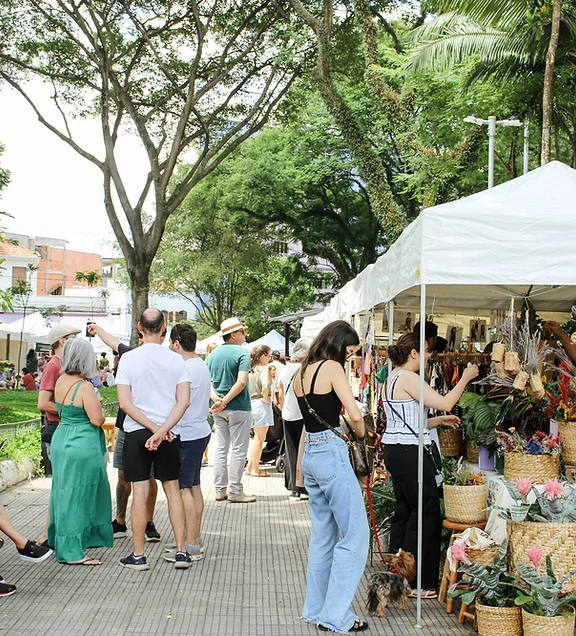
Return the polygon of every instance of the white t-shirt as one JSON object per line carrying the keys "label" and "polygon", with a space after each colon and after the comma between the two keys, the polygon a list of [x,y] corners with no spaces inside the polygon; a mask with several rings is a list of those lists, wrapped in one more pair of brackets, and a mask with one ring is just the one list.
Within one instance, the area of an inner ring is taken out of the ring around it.
{"label": "white t-shirt", "polygon": [[174,434],[179,434],[181,441],[190,441],[204,438],[211,434],[211,429],[207,419],[208,414],[211,388],[211,375],[205,362],[199,357],[189,359],[185,361],[187,376],[190,383],[190,405],[180,421],[173,430]]}
{"label": "white t-shirt", "polygon": [[289,363],[281,368],[277,374],[278,384],[282,384],[284,391],[284,402],[282,412],[282,418],[287,421],[294,421],[303,419],[294,390],[294,383],[293,379],[296,373],[301,366],[301,363]]}
{"label": "white t-shirt", "polygon": [[[116,385],[130,385],[133,404],[153,422],[161,427],[164,423],[176,403],[176,388],[178,384],[188,382],[188,378],[186,366],[181,356],[158,344],[152,343],[146,343],[124,354],[120,359],[116,380]],[[137,431],[145,428],[126,415],[123,427],[126,433]]]}

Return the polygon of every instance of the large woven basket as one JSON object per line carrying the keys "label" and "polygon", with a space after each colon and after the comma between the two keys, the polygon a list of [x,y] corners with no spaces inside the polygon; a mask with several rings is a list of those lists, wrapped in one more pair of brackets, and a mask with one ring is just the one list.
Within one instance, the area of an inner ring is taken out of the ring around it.
{"label": "large woven basket", "polygon": [[522,617],[521,608],[516,606],[510,607],[492,607],[476,601],[476,613],[478,625],[478,636],[522,636]]}
{"label": "large woven basket", "polygon": [[438,430],[438,434],[441,454],[446,457],[459,457],[462,440],[461,431],[457,429],[444,429]]}
{"label": "large woven basket", "polygon": [[565,463],[569,465],[576,465],[576,421],[558,421],[558,428],[562,445],[561,456]]}
{"label": "large woven basket", "polygon": [[533,615],[522,609],[522,620],[524,636],[574,636],[575,620],[575,615],[569,616],[556,616],[550,617]]}
{"label": "large woven basket", "polygon": [[478,549],[467,548],[467,554],[470,561],[475,562],[485,567],[492,567],[494,563],[494,560],[499,550],[499,545],[493,545],[486,548],[482,550]]}
{"label": "large woven basket", "polygon": [[[516,562],[530,562],[527,555],[530,549],[536,547],[543,551],[543,565],[546,555],[550,555],[555,576],[559,579],[570,571],[576,570],[576,523],[513,522],[507,520],[507,530],[509,541],[509,564],[512,568]],[[576,575],[565,583],[564,588],[566,592],[576,591]]]}
{"label": "large woven basket", "polygon": [[469,486],[443,485],[446,517],[448,521],[465,524],[472,524],[482,522],[486,520],[487,495],[487,487],[485,483],[481,485]]}
{"label": "large woven basket", "polygon": [[470,462],[475,463],[479,463],[479,449],[477,445],[472,443],[471,441],[467,441],[466,448],[466,452],[467,458]]}
{"label": "large woven basket", "polygon": [[505,462],[504,467],[504,478],[508,481],[514,481],[520,478],[531,478],[533,482],[539,483],[543,483],[548,479],[553,479],[559,475],[560,469],[560,455],[553,456],[548,454],[540,455],[535,455],[519,453],[505,453],[504,458]]}

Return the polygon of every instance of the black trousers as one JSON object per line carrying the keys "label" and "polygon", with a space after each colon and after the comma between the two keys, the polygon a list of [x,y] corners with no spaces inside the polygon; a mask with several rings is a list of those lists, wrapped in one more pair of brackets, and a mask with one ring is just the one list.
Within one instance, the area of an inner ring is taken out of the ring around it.
{"label": "black trousers", "polygon": [[304,423],[303,419],[291,421],[283,420],[284,430],[285,454],[285,464],[284,479],[286,489],[291,492],[297,490],[296,483],[296,472],[299,444]]}
{"label": "black trousers", "polygon": [[[384,451],[385,465],[391,476],[396,500],[395,513],[391,524],[390,543],[390,551],[395,552],[400,548],[413,554],[417,560],[418,498],[418,445],[386,445]],[[436,484],[434,468],[429,458],[424,455],[424,461],[422,570],[422,589],[437,589],[439,572],[441,529],[441,519],[439,490]],[[411,586],[416,588],[416,582],[412,581]]]}

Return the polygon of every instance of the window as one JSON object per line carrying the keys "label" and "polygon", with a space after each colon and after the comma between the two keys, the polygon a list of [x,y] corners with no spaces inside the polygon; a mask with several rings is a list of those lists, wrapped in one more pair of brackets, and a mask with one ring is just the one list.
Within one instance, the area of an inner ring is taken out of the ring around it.
{"label": "window", "polygon": [[17,285],[18,281],[22,280],[26,282],[27,280],[27,267],[12,267],[12,286]]}

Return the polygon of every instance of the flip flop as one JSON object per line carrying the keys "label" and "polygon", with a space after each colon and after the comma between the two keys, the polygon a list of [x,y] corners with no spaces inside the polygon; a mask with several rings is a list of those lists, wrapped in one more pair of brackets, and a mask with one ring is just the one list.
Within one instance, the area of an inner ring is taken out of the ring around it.
{"label": "flip flop", "polygon": [[[422,590],[421,598],[424,599],[436,599],[438,595],[437,594],[435,590]],[[413,589],[410,596],[414,598],[418,598],[418,591]]]}
{"label": "flip flop", "polygon": [[79,566],[77,565],[86,566],[97,566],[101,565],[101,562],[97,559],[90,557],[86,557],[86,558],[80,561],[76,562],[66,562],[67,565],[72,565]]}
{"label": "flip flop", "polygon": [[267,473],[263,471],[258,471],[260,472],[254,472],[250,473],[250,476],[257,477],[267,477],[271,476]]}

